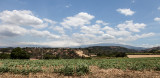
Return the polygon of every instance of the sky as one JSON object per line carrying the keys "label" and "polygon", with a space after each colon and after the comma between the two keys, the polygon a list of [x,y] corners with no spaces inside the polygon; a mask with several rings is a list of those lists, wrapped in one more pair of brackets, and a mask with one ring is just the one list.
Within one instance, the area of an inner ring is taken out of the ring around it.
{"label": "sky", "polygon": [[160,0],[0,0],[0,46],[7,46],[11,47],[20,46],[38,46],[61,47],[69,47],[85,45],[94,44],[107,43],[122,44],[135,46],[140,47],[153,47],[160,46]]}

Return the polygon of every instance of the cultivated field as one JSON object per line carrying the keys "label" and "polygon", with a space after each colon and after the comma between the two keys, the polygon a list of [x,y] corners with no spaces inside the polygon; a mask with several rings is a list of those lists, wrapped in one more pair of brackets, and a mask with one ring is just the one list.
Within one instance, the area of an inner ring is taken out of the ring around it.
{"label": "cultivated field", "polygon": [[50,60],[0,60],[0,78],[29,78],[53,78],[57,77],[62,78],[67,77],[65,78],[71,77],[69,78],[73,77],[89,78],[130,78],[160,78],[160,58],[119,58],[115,59],[70,59]]}
{"label": "cultivated field", "polygon": [[153,57],[160,57],[160,55],[127,55],[128,58],[140,58]]}

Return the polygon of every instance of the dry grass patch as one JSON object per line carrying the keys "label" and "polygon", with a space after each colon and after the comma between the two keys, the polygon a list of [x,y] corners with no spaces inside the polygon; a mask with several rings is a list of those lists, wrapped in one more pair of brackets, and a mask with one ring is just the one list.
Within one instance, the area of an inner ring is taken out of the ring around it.
{"label": "dry grass patch", "polygon": [[14,74],[10,73],[6,73],[0,74],[0,78],[160,78],[160,71],[141,71],[125,70],[125,71],[118,69],[101,69],[96,66],[92,66],[88,67],[90,68],[90,73],[85,75],[79,76],[64,76],[63,74],[53,73],[40,73],[32,74],[34,73],[29,73],[29,75]]}
{"label": "dry grass patch", "polygon": [[153,57],[160,57],[160,55],[127,55],[128,58],[140,58]]}

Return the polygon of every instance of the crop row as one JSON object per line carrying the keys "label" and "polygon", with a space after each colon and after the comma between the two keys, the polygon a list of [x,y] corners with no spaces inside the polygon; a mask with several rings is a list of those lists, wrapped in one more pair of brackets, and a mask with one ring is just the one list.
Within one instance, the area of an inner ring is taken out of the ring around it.
{"label": "crop row", "polygon": [[25,74],[41,72],[46,73],[58,73],[66,75],[81,75],[89,73],[89,66],[98,66],[100,68],[106,69],[113,68],[125,70],[127,69],[132,70],[140,70],[138,71],[149,70],[160,71],[160,58],[118,58],[116,59],[69,59],[51,60],[10,60],[12,59],[4,60],[0,60],[0,72],[2,73],[6,72],[15,73]]}

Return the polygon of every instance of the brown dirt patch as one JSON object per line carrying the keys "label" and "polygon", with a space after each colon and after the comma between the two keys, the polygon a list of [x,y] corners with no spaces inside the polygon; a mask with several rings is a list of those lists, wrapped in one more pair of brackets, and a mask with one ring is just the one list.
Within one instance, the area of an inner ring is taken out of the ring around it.
{"label": "brown dirt patch", "polygon": [[119,69],[99,69],[98,67],[94,66],[92,66],[91,69],[91,73],[92,71],[91,75],[90,73],[88,77],[97,78],[160,78],[160,71],[138,71],[128,70],[124,71]]}
{"label": "brown dirt patch", "polygon": [[0,68],[2,64],[0,61]]}
{"label": "brown dirt patch", "polygon": [[119,69],[101,69],[96,66],[90,66],[90,73],[86,75],[82,76],[67,76],[61,75],[57,73],[38,73],[34,74],[30,73],[29,75],[24,75],[16,74],[6,73],[0,74],[0,78],[160,78],[160,71],[136,71],[128,70],[124,71]]}
{"label": "brown dirt patch", "polygon": [[127,55],[127,57],[132,58],[140,58],[153,57],[160,57],[160,55]]}

